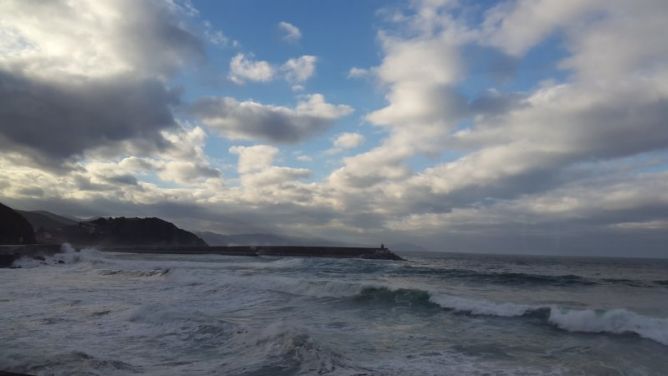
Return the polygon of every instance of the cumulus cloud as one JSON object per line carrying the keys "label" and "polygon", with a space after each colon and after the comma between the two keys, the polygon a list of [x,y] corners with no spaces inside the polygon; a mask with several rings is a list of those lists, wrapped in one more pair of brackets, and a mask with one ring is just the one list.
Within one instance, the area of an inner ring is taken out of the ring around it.
{"label": "cumulus cloud", "polygon": [[234,146],[229,149],[230,152],[238,155],[238,170],[241,185],[244,189],[242,199],[254,202],[281,202],[287,199],[301,202],[308,198],[310,192],[299,180],[308,177],[310,173],[309,169],[278,166],[274,166],[274,161],[279,152],[278,148],[268,145],[255,145],[253,146]]}
{"label": "cumulus cloud", "polygon": [[151,76],[168,73],[191,61],[193,57],[200,58],[204,56],[203,47],[199,39],[178,20],[183,9],[173,4],[158,1],[136,2],[128,0],[110,1],[77,0],[73,1],[59,0],[44,2],[10,0],[2,3],[3,22],[1,27],[3,37],[0,43],[0,66],[9,71],[48,80],[107,77],[119,74],[138,74]]}
{"label": "cumulus cloud", "polygon": [[211,165],[207,156],[204,151],[205,140],[207,135],[201,127],[195,127],[189,130],[183,129],[176,132],[164,132],[163,137],[169,142],[169,146],[165,152],[160,153],[159,159],[157,163],[158,176],[163,180],[188,185],[200,183],[204,180],[212,178],[219,178],[221,174],[219,170]]}
{"label": "cumulus cloud", "polygon": [[230,71],[228,77],[234,82],[238,84],[242,84],[246,81],[263,82],[267,82],[273,80],[275,73],[275,69],[268,61],[257,61],[241,53],[239,53],[232,58],[229,65]]}
{"label": "cumulus cloud", "polygon": [[305,55],[298,58],[292,58],[285,62],[281,67],[286,79],[287,80],[292,83],[302,83],[309,79],[315,72],[315,67],[317,60],[316,56]]}
{"label": "cumulus cloud", "polygon": [[356,148],[363,144],[365,140],[365,138],[362,134],[353,132],[345,132],[340,134],[333,140],[332,144],[332,148],[327,151],[328,154],[334,154],[342,151]]}
{"label": "cumulus cloud", "polygon": [[[660,54],[663,48],[654,48],[652,43],[642,44],[627,42],[628,37],[620,34],[611,47],[600,35],[615,35],[616,30],[628,30],[630,20],[648,20],[642,28],[633,28],[633,35],[639,40],[660,42],[655,37],[661,27],[656,21],[655,15],[658,10],[645,4],[642,8],[619,3],[619,12],[610,10],[609,4],[592,1],[577,3],[588,6],[577,7],[578,13],[568,7],[569,17],[551,26],[569,28],[574,18],[583,17],[595,9],[607,16],[588,26],[577,25],[578,36],[571,41],[573,52],[563,64],[581,63],[572,66],[577,74],[576,80],[567,83],[543,85],[514,106],[506,107],[494,117],[479,120],[473,128],[462,134],[458,140],[482,146],[480,150],[469,154],[459,160],[428,170],[418,178],[438,192],[447,192],[472,186],[500,184],[512,184],[512,179],[522,183],[526,175],[549,170],[554,174],[571,165],[593,159],[623,158],[627,156],[667,148],[668,138],[663,130],[668,98],[664,76],[668,69],[668,50],[652,59],[651,67],[647,67],[646,60],[635,57]],[[531,12],[547,17],[556,5],[549,2],[539,2],[528,6]],[[528,10],[521,7],[508,10],[508,20]],[[516,47],[517,38],[502,38],[503,46]],[[597,57],[602,55],[602,49],[609,63],[605,68]],[[497,35],[503,36],[509,24],[504,21]],[[583,42],[594,38],[601,43]],[[516,192],[523,191],[518,183]],[[612,66],[619,71],[613,74]]]}
{"label": "cumulus cloud", "polygon": [[299,91],[303,90],[303,83],[313,76],[316,69],[317,57],[310,55],[304,55],[300,57],[288,59],[284,64],[277,66],[267,61],[257,60],[253,60],[252,56],[239,53],[230,60],[228,79],[238,84],[243,84],[247,81],[260,82],[270,82],[277,78],[283,78],[295,88]]}
{"label": "cumulus cloud", "polygon": [[198,38],[180,22],[184,9],[174,4],[152,2],[75,0],[42,2],[9,1],[1,2],[0,11],[4,16],[0,28],[0,103],[3,118],[0,127],[0,143],[5,150],[13,151],[42,164],[59,165],[65,160],[81,156],[85,151],[108,144],[137,140],[145,146],[162,147],[160,131],[176,126],[170,109],[178,102],[178,95],[166,86],[164,79],[188,63],[204,57],[203,48]]}
{"label": "cumulus cloud", "polygon": [[283,40],[290,42],[295,42],[299,41],[302,37],[302,33],[298,27],[286,21],[282,21],[278,23],[278,27],[282,34]]}
{"label": "cumulus cloud", "polygon": [[[362,134],[330,129],[337,120],[353,112],[350,106],[328,103],[321,94],[299,96],[295,107],[222,97],[197,98],[188,110],[205,129],[175,120],[172,113],[180,97],[169,85],[174,73],[204,57],[202,44],[183,19],[197,13],[184,2],[56,0],[48,2],[6,1],[0,4],[4,17],[0,27],[0,196],[14,206],[62,211],[66,214],[157,215],[203,228],[230,232],[273,231],[314,234],[363,241],[374,238],[415,242],[437,250],[531,252],[589,252],[629,255],[629,248],[649,255],[665,255],[668,176],[665,171],[668,159],[668,48],[664,42],[666,1],[654,0],[513,1],[497,3],[487,10],[450,0],[419,0],[399,9],[379,35],[382,59],[377,67],[350,69],[349,77],[374,76],[386,102],[362,117],[381,139],[367,149],[333,162],[335,170],[321,180],[323,164],[317,174],[284,161],[276,144],[292,144],[334,130],[330,151],[354,150],[364,142]],[[282,63],[258,60],[249,54],[237,54],[230,64],[230,78],[240,83],[284,80],[297,89],[315,74],[318,58],[307,54]],[[542,81],[497,86],[498,80],[479,76],[470,54],[473,49],[491,55],[490,69],[499,68],[507,81],[515,79],[507,63],[520,68],[536,47],[550,48],[557,43],[561,48],[550,65],[560,69],[531,72]],[[275,144],[230,147],[226,156],[207,156],[207,131],[226,137]],[[205,25],[203,36],[213,43],[234,43]],[[221,170],[234,160],[237,171],[223,181]],[[291,159],[308,162],[311,157],[291,151]],[[66,164],[70,168],[57,171],[47,166]],[[475,86],[465,83],[476,74]]]}
{"label": "cumulus cloud", "polygon": [[[514,200],[514,216],[534,220],[533,233],[543,232],[537,239],[552,231],[549,227],[568,219],[561,217],[543,226],[539,224],[541,215],[548,217],[548,205],[535,212],[525,204],[530,197],[552,197],[564,184],[574,188],[583,177],[572,175],[579,167],[592,161],[615,161],[667,149],[668,143],[663,120],[666,116],[668,54],[659,40],[664,28],[657,15],[665,12],[665,3],[644,0],[641,6],[621,1],[613,3],[593,0],[589,1],[553,3],[548,1],[504,3],[484,13],[482,25],[468,25],[450,15],[454,3],[415,2],[416,12],[406,14],[399,21],[411,32],[390,37],[382,34],[385,56],[381,65],[375,70],[387,89],[387,106],[366,116],[370,122],[388,131],[388,136],[375,148],[344,160],[343,166],[330,175],[329,182],[349,210],[360,202],[354,196],[373,192],[378,201],[364,208],[369,213],[381,210],[394,219],[386,223],[395,230],[399,224],[415,223],[405,228],[417,232],[430,228],[452,235],[455,228],[468,228],[467,236],[484,232],[492,225],[500,232],[513,233],[519,224],[505,221],[510,215],[500,211],[501,206],[493,203]],[[569,53],[558,65],[575,73],[566,82],[547,81],[528,93],[485,91],[472,100],[463,98],[457,91],[458,82],[466,77],[461,49],[468,45],[492,46],[519,59],[557,30],[562,33]],[[573,239],[597,228],[620,228],[595,222],[614,215],[616,221],[638,215],[638,223],[657,223],[665,213],[653,218],[648,202],[624,207],[609,201],[590,206],[587,213],[566,202],[587,202],[586,195],[600,194],[602,198],[625,197],[635,189],[619,183],[614,192],[601,187],[600,191],[573,190],[570,198],[561,197],[562,208],[574,216],[592,220],[572,229]],[[447,147],[458,150],[451,160],[415,173],[406,162],[418,154],[438,155]],[[663,199],[655,194],[647,194],[648,200],[660,207]],[[470,119],[472,126],[455,129],[463,119]],[[488,244],[475,243],[474,248],[488,247],[495,242],[487,238]],[[658,174],[655,181],[664,181],[666,174]],[[460,245],[467,241],[462,237],[457,237]],[[506,236],[507,244],[517,244]]]}
{"label": "cumulus cloud", "polygon": [[417,154],[432,155],[442,150],[449,132],[457,125],[456,121],[468,112],[468,104],[465,98],[456,92],[454,85],[458,81],[461,70],[461,61],[455,44],[448,39],[440,36],[428,35],[420,38],[400,39],[384,36],[383,44],[386,55],[382,63],[376,70],[378,77],[388,88],[386,96],[388,105],[365,116],[369,122],[388,131],[389,135],[379,146],[364,153],[344,160],[344,165],[330,175],[330,182],[342,189],[380,183],[388,179],[393,180],[406,178],[410,172],[406,166],[406,160]]}
{"label": "cumulus cloud", "polygon": [[264,170],[270,167],[279,151],[277,148],[269,145],[257,145],[253,146],[234,146],[229,149],[230,152],[238,155],[238,166],[237,170],[239,174],[245,174]]}
{"label": "cumulus cloud", "polygon": [[334,121],[351,113],[353,109],[346,105],[336,105],[327,103],[323,95],[318,94],[304,96],[297,104],[295,108],[262,104],[250,100],[240,102],[233,98],[228,97],[218,98],[207,98],[199,100],[193,105],[192,113],[208,126],[217,131],[222,135],[231,139],[257,139],[280,143],[296,143],[321,132],[328,128]]}
{"label": "cumulus cloud", "polygon": [[364,136],[358,133],[350,132],[346,132],[341,134],[334,140],[333,145],[338,148],[345,149],[350,149],[355,148],[361,145],[365,140]]}

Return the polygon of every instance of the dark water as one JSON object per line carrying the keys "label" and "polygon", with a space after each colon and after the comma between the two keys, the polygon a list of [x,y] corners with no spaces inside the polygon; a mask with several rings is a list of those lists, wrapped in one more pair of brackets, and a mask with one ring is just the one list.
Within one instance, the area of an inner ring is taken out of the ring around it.
{"label": "dark water", "polygon": [[406,254],[407,262],[357,260],[110,254],[88,250],[59,256],[66,264],[21,261],[21,269],[0,269],[0,369],[43,375],[143,375],[625,375],[668,375],[668,265],[667,261],[432,254]]}

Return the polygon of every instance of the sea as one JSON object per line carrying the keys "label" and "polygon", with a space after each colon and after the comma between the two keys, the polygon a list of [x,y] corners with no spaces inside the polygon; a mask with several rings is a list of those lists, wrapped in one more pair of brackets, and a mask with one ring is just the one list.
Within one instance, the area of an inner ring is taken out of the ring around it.
{"label": "sea", "polygon": [[41,261],[20,259],[13,269],[0,269],[0,370],[37,375],[359,375],[668,375],[668,260],[482,255],[442,253],[402,253],[406,261],[343,259],[109,253],[86,249],[79,252],[69,251]]}

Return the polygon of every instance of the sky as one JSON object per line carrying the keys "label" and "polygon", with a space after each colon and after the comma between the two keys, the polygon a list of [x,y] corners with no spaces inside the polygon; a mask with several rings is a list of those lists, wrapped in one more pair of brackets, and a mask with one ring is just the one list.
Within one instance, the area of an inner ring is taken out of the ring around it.
{"label": "sky", "polygon": [[158,216],[187,229],[231,234],[266,233],[333,240],[355,244],[387,244],[435,251],[637,257],[668,257],[668,87],[667,1],[663,0],[408,0],[404,1],[266,0],[3,0],[0,9],[0,201],[16,208],[49,211],[84,218],[99,216]]}

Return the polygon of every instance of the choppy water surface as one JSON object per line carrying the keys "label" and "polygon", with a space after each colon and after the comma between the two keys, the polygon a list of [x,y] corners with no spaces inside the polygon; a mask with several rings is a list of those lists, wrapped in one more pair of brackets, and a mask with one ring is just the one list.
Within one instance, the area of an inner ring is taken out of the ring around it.
{"label": "choppy water surface", "polygon": [[201,255],[193,256],[112,254],[86,250],[47,260],[47,265],[21,260],[21,269],[0,269],[0,370],[50,375],[126,375],[137,374],[164,375],[556,375],[664,375],[668,373],[668,267],[667,261],[637,260],[407,254],[407,262],[343,259],[249,258]]}

